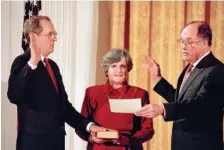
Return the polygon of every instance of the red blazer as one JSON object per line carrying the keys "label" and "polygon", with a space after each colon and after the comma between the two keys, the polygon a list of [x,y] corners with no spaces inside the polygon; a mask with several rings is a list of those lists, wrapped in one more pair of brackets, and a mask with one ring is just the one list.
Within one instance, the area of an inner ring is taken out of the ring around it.
{"label": "red blazer", "polygon": [[[108,82],[103,85],[97,85],[86,89],[85,97],[83,103],[82,107],[81,114],[95,122],[101,126],[112,129],[118,130],[122,137],[119,139],[120,145],[115,145],[111,143],[107,143],[99,145],[97,144],[88,143],[87,150],[124,150],[128,148],[128,147],[132,147],[132,149],[142,150],[143,148],[142,143],[152,138],[154,134],[153,123],[152,119],[136,117],[134,114],[114,113],[110,111],[109,102],[109,98],[121,99],[134,98],[141,98],[142,102],[142,106],[149,103],[149,97],[148,92],[142,89],[137,87],[131,86],[127,84],[118,89],[114,89]],[[89,134],[87,132],[85,135],[80,133],[76,131],[79,136],[84,140],[88,141]]]}

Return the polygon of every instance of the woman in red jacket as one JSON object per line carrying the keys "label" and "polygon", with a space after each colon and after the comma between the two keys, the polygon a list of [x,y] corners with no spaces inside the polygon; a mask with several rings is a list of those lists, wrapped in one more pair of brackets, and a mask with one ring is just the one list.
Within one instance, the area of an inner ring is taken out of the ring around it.
{"label": "woman in red jacket", "polygon": [[152,119],[148,118],[144,118],[138,117],[131,113],[114,113],[110,111],[109,103],[109,99],[111,98],[119,100],[120,99],[128,99],[141,98],[142,105],[149,104],[149,96],[147,91],[140,88],[132,86],[128,84],[128,72],[132,69],[133,65],[132,60],[128,52],[124,50],[120,49],[113,49],[104,56],[102,60],[101,65],[108,79],[106,83],[102,85],[98,85],[90,87],[86,89],[85,97],[83,103],[81,112],[86,118],[90,119],[98,124],[103,127],[116,130],[119,132],[120,138],[116,141],[99,139],[94,135],[92,135],[86,132],[86,134],[82,134],[76,131],[80,137],[88,142],[87,150],[143,150],[142,143],[152,138],[154,134],[153,123]]}

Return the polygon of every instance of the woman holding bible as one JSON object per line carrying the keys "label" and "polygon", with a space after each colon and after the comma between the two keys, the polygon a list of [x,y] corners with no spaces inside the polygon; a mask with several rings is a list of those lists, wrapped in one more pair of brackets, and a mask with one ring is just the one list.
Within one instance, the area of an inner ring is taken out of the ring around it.
{"label": "woman holding bible", "polygon": [[85,96],[82,107],[81,114],[101,126],[110,130],[115,130],[119,132],[119,136],[116,140],[110,139],[99,138],[96,134],[89,134],[87,131],[86,134],[82,134],[76,131],[80,138],[84,140],[88,141],[87,150],[143,150],[142,143],[146,141],[151,139],[154,135],[153,122],[151,118],[147,118],[137,117],[132,113],[115,113],[110,111],[109,99],[113,99],[120,100],[124,99],[133,100],[140,97],[142,106],[149,103],[149,97],[148,92],[138,87],[132,86],[128,84],[128,72],[132,70],[133,65],[132,60],[128,52],[122,49],[113,49],[104,56],[102,60],[101,65],[108,79],[106,83],[102,85],[98,85],[87,88],[86,91]]}

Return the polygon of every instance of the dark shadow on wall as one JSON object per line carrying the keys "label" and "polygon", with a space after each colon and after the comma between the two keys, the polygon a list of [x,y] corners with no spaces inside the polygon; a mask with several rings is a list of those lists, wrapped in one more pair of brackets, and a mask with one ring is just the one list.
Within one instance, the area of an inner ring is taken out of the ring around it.
{"label": "dark shadow on wall", "polygon": [[100,1],[98,7],[98,32],[97,47],[96,70],[96,84],[101,84],[105,83],[106,79],[105,73],[103,71],[101,67],[101,62],[102,58],[110,49],[110,12],[111,2],[107,1],[108,2],[102,1]]}

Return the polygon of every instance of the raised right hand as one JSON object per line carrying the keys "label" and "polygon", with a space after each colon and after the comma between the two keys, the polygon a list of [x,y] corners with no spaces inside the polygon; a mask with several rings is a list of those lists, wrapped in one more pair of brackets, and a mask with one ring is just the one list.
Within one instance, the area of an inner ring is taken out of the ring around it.
{"label": "raised right hand", "polygon": [[40,48],[39,48],[34,34],[36,33],[31,32],[30,34],[29,32],[30,41],[29,45],[31,52],[31,56],[30,61],[33,65],[37,65],[41,58],[41,53]]}
{"label": "raised right hand", "polygon": [[147,66],[149,72],[153,80],[158,81],[162,78],[161,71],[159,65],[149,56],[145,56],[145,63]]}

